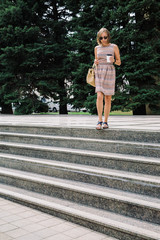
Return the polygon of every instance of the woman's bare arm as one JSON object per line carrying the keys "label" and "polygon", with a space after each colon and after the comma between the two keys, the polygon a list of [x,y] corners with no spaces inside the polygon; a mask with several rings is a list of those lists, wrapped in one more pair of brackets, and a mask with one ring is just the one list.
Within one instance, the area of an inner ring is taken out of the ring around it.
{"label": "woman's bare arm", "polygon": [[94,63],[97,64],[98,64],[97,52],[97,48],[96,46],[94,50],[95,56],[95,58]]}
{"label": "woman's bare arm", "polygon": [[115,64],[120,66],[121,64],[120,54],[119,49],[117,45],[114,46],[115,60],[114,64],[115,62]]}

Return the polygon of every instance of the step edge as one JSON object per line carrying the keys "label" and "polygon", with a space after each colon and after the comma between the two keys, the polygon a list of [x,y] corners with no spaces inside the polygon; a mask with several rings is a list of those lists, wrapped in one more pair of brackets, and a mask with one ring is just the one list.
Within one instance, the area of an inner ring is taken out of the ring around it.
{"label": "step edge", "polygon": [[153,160],[152,159],[159,162],[158,159],[159,158],[154,157],[156,158],[145,156],[146,157],[138,155],[124,154],[108,152],[102,152],[90,150],[76,149],[60,147],[37,145],[33,144],[19,143],[8,142],[0,141],[0,146],[6,146],[18,148],[18,147],[22,147],[26,149],[41,150],[42,150],[43,147],[43,151],[61,152],[66,153],[84,155],[95,157],[101,157],[103,158],[110,157],[113,159],[119,159],[127,161],[138,161],[137,158],[138,158],[145,162],[145,158]]}
{"label": "step edge", "polygon": [[140,238],[141,237],[150,238],[157,240],[157,237],[160,237],[158,233],[153,232],[149,230],[144,229],[137,227],[134,226],[134,232],[133,230],[133,226],[126,224],[113,220],[107,219],[103,217],[98,217],[97,221],[97,216],[93,214],[80,211],[81,210],[76,210],[59,204],[40,199],[37,199],[34,197],[27,196],[23,194],[13,192],[9,190],[0,189],[0,195],[3,196],[10,197],[19,200],[23,201],[28,202],[31,204],[38,205],[44,208],[48,208],[53,210],[63,212],[61,213],[67,214],[73,216],[73,215],[79,218],[80,217],[84,220],[92,221],[93,222],[97,224],[104,225],[113,229],[121,230],[124,233],[128,233],[132,235],[138,234]]}
{"label": "step edge", "polygon": [[0,135],[4,136],[19,137],[24,137],[28,138],[32,137],[33,138],[37,138],[53,140],[66,140],[73,141],[75,140],[84,142],[82,141],[84,141],[100,143],[109,143],[124,144],[138,146],[140,145],[144,147],[160,147],[160,143],[155,143],[132,141],[117,140],[101,139],[88,138],[76,137],[58,136],[46,135],[36,134],[18,133],[4,132],[0,132]]}
{"label": "step edge", "polygon": [[[37,157],[37,159],[32,159],[31,157],[27,157],[31,159],[24,159],[25,157],[23,159],[23,155],[21,156],[18,155],[18,157],[12,155],[11,157],[4,156],[0,154],[0,158],[1,156],[4,158],[9,161],[12,157],[13,160],[25,162],[37,165],[40,164],[47,166],[50,166],[64,170],[73,171],[77,172],[78,173],[83,171],[83,173],[90,174],[95,174],[101,177],[118,177],[123,179],[121,180],[129,180],[145,182],[150,183],[150,184],[154,182],[155,184],[156,180],[154,179],[154,175],[146,175],[142,173],[136,173],[136,176],[134,172],[128,172],[129,173],[128,175],[126,170],[125,172],[124,170],[122,174],[120,169],[119,171],[118,169],[116,174],[116,172],[113,172],[113,169],[106,168],[106,170],[100,170],[100,166],[99,169],[88,169],[89,167],[88,165],[84,166],[75,166],[71,166],[71,164],[67,164],[67,162],[66,162],[54,163],[57,161],[55,160],[52,161],[56,161],[52,163],[51,162],[47,162],[48,158],[47,160],[41,159],[40,161]],[[151,180],[153,176],[153,180],[151,182]],[[160,182],[160,178],[158,182],[159,184]],[[124,171],[125,173],[125,175],[124,176]],[[91,167],[94,168],[94,166]],[[158,176],[155,177],[158,178]],[[160,161],[159,164],[160,166]]]}
{"label": "step edge", "polygon": [[[119,199],[119,196],[115,194],[108,193],[108,194],[103,192],[99,190],[87,189],[86,191],[85,187],[78,186],[72,185],[68,183],[54,182],[54,180],[51,180],[41,179],[40,176],[27,176],[19,173],[9,172],[11,171],[0,170],[0,175],[7,176],[14,178],[17,178],[22,180],[26,180],[42,184],[46,184],[61,188],[69,190],[76,192],[87,194],[89,194],[93,196],[100,197],[106,199],[111,199],[116,201],[120,201],[127,204],[132,204],[141,207],[145,207],[153,210],[157,210],[160,211],[160,204],[151,202],[148,203],[147,201],[139,199],[134,200],[133,198],[129,197],[125,197],[121,196]],[[37,174],[32,174],[35,175]]]}
{"label": "step edge", "polygon": [[[69,129],[71,130],[76,129],[74,130],[80,129],[80,130],[82,129],[87,130],[85,129],[90,130],[95,130],[96,133],[96,129],[94,127],[78,126],[61,126],[57,125],[49,126],[42,124],[37,125],[33,124],[29,123],[31,124],[21,123],[20,126],[17,122],[17,124],[13,123],[12,124],[6,123],[7,124],[3,123],[0,123],[0,128],[1,126],[4,127],[17,127],[21,128],[25,127],[30,128],[36,128],[40,129],[38,128],[51,129],[65,129],[69,130]],[[135,131],[140,133],[144,132],[142,133],[160,133],[160,130],[146,129],[148,130],[136,129],[131,129],[121,128],[123,129],[118,128],[118,129],[113,127],[109,129],[106,130],[108,131],[125,132],[135,132]]]}

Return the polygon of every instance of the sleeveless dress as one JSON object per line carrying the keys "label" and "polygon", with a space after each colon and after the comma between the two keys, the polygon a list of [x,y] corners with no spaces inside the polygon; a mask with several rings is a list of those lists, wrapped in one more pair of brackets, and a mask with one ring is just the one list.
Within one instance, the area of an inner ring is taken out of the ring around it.
{"label": "sleeveless dress", "polygon": [[115,91],[115,80],[116,76],[115,72],[115,68],[113,64],[114,63],[108,63],[107,60],[107,55],[113,56],[114,58],[114,44],[109,44],[111,45],[105,46],[105,47],[100,45],[96,47],[97,49],[97,57],[99,61],[99,63],[96,67],[95,72],[95,83],[96,87],[95,88],[95,92],[101,92],[105,95],[114,95]]}

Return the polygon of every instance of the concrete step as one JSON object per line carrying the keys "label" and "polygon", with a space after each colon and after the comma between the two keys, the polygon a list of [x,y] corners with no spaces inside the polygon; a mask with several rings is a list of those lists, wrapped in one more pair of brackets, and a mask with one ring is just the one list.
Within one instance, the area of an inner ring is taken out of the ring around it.
{"label": "concrete step", "polygon": [[160,237],[160,230],[158,225],[135,219],[128,217],[123,216],[109,212],[105,210],[97,209],[70,202],[70,201],[63,200],[51,197],[46,197],[45,195],[36,193],[22,189],[0,184],[0,196],[25,205],[38,209],[42,211],[53,215],[74,222],[92,229],[106,234],[109,236],[116,238],[120,240],[158,240]]}
{"label": "concrete step", "polygon": [[23,143],[27,143],[37,145],[61,147],[68,148],[77,149],[81,149],[99,151],[116,153],[137,155],[155,157],[159,158],[160,156],[160,143],[151,143],[127,141],[107,140],[102,139],[82,138],[75,137],[59,136],[42,135],[34,134],[10,133],[8,133],[0,132],[0,141],[12,142]]}
{"label": "concrete step", "polygon": [[156,197],[160,196],[160,191],[157,190],[160,189],[160,177],[151,175],[147,175],[138,173],[134,173],[123,171],[110,169],[106,168],[102,168],[85,165],[62,162],[51,160],[15,155],[0,153],[0,166],[2,167],[15,169],[44,175],[49,176],[77,181],[94,184],[98,185],[130,192],[142,194],[151,196]]}
{"label": "concrete step", "polygon": [[160,230],[159,228],[160,218],[160,132],[152,131],[141,131],[110,129],[98,131],[92,128],[60,127],[50,127],[42,125],[37,127],[36,123],[20,125],[14,123],[9,125],[3,123],[0,127],[0,195],[4,197],[41,210],[80,224],[84,225],[104,233],[112,237],[123,240],[154,240],[152,239],[160,240]]}
{"label": "concrete step", "polygon": [[120,170],[126,171],[144,173],[144,174],[159,175],[160,173],[160,162],[158,158],[154,158],[141,156],[136,156],[129,154],[123,154],[103,152],[86,150],[68,148],[64,148],[47,146],[28,144],[20,143],[4,142],[0,141],[0,153],[6,153],[26,156],[62,161],[75,163],[95,166]]}
{"label": "concrete step", "polygon": [[[13,170],[4,168],[0,168],[0,182],[6,184],[26,189],[32,191],[55,197],[60,198],[100,209],[102,209],[116,213],[131,217],[134,217],[146,221],[159,224],[160,220],[160,201],[158,198],[154,198],[127,193],[122,191],[117,193],[111,189],[109,191],[105,187],[93,185],[94,184],[81,183],[72,180],[72,181],[36,174],[26,172],[17,170]],[[156,185],[160,186],[160,182]]]}
{"label": "concrete step", "polygon": [[145,130],[147,131],[139,130],[132,130],[126,129],[128,130],[120,129],[109,129],[101,131],[97,131],[96,129],[83,127],[82,128],[76,127],[66,127],[60,126],[62,127],[56,126],[52,127],[44,126],[44,123],[40,126],[35,126],[38,124],[23,124],[25,125],[21,124],[22,125],[11,123],[13,124],[0,124],[0,132],[11,132],[16,133],[37,134],[46,135],[63,136],[78,137],[83,138],[104,139],[117,140],[131,141],[155,143],[160,143],[160,132]]}

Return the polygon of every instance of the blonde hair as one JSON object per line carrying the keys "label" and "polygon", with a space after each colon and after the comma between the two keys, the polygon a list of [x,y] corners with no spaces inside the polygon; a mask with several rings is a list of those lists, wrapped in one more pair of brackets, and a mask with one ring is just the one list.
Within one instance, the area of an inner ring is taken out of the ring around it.
{"label": "blonde hair", "polygon": [[98,31],[97,36],[97,42],[100,46],[101,45],[101,41],[100,38],[102,33],[105,32],[107,34],[108,38],[107,41],[108,39],[108,43],[110,43],[111,37],[110,38],[110,33],[106,28],[102,28]]}

